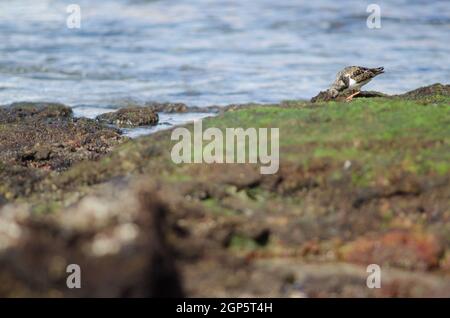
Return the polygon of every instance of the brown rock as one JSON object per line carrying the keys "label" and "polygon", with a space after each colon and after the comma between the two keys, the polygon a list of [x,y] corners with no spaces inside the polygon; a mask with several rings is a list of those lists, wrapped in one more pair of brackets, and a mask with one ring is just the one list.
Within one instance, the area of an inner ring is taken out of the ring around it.
{"label": "brown rock", "polygon": [[3,167],[0,171],[1,182],[0,193],[9,199],[32,192],[34,183],[38,181],[49,171],[61,171],[66,169],[77,162],[89,159],[94,160],[109,152],[114,146],[128,139],[121,136],[117,129],[104,126],[91,119],[72,117],[72,110],[68,107],[60,104],[40,103],[15,103],[7,107],[0,107],[0,163]]}
{"label": "brown rock", "polygon": [[450,96],[450,85],[444,85],[439,83],[435,83],[435,84],[419,88],[408,92],[404,94],[398,95],[400,97],[412,99],[424,98],[424,97],[436,95]]}
{"label": "brown rock", "polygon": [[[182,293],[180,282],[169,247],[166,243],[166,208],[157,198],[149,185],[144,183],[138,183],[124,192],[87,197],[64,213],[48,216],[34,216],[26,212],[27,206],[21,206],[6,208],[0,214],[0,224],[5,224],[0,229],[0,297],[20,296],[34,297],[181,297]],[[68,264],[77,264],[81,270],[81,288],[69,289],[65,283],[69,275],[66,271]]]}
{"label": "brown rock", "polygon": [[106,113],[98,116],[97,120],[102,123],[111,124],[118,126],[118,127],[127,128],[143,126],[156,125],[159,119],[158,114],[150,107],[126,107],[128,108],[123,108],[115,112]]}
{"label": "brown rock", "polygon": [[145,104],[146,105],[144,106],[149,108],[155,112],[176,113],[182,113],[187,112],[189,107],[185,104],[183,103],[164,103],[150,102]]}
{"label": "brown rock", "polygon": [[393,230],[380,236],[361,238],[344,246],[341,251],[342,259],[349,262],[364,264],[369,264],[373,263],[381,265],[388,265],[410,269],[415,269],[426,270],[434,268],[439,265],[439,259],[442,253],[442,249],[437,238],[433,235],[427,233]]}

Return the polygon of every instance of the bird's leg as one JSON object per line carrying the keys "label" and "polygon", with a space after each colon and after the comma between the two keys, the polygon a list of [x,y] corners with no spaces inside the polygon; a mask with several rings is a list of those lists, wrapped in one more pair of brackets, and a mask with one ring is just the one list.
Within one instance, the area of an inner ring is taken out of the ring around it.
{"label": "bird's leg", "polygon": [[358,91],[352,94],[346,98],[346,101],[351,101],[352,100],[354,96],[358,95],[360,92],[361,91]]}

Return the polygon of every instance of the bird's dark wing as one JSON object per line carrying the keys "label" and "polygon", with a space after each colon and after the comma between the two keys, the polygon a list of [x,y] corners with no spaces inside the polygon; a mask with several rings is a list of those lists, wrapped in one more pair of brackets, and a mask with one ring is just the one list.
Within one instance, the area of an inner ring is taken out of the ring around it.
{"label": "bird's dark wing", "polygon": [[342,91],[349,87],[349,78],[343,75],[340,75],[335,81],[332,86],[332,88],[338,91]]}
{"label": "bird's dark wing", "polygon": [[341,79],[342,81],[345,85],[344,89],[349,87],[350,83],[348,82],[350,81],[349,77],[345,76],[341,76]]}

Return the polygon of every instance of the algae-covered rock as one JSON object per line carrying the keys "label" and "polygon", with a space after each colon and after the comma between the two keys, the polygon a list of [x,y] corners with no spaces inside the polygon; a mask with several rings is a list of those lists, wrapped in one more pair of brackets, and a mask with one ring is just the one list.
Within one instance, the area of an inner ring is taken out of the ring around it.
{"label": "algae-covered rock", "polygon": [[32,117],[36,119],[55,118],[70,118],[73,113],[71,108],[62,104],[57,103],[23,102],[17,102],[5,107],[0,107],[0,123],[9,123],[21,121],[25,118]]}
{"label": "algae-covered rock", "polygon": [[62,104],[46,103],[28,103],[16,103],[0,108],[0,156],[2,183],[0,187],[0,194],[10,199],[33,191],[33,184],[39,180],[50,171],[61,171],[66,169],[76,162],[87,160],[95,160],[107,153],[116,145],[128,139],[120,135],[119,130],[103,125],[91,119],[81,118],[73,118],[71,108]]}
{"label": "algae-covered rock", "polygon": [[153,102],[149,102],[145,104],[145,107],[147,107],[151,109],[155,112],[176,113],[183,113],[191,110],[186,104],[182,103],[163,103]]}
{"label": "algae-covered rock", "polygon": [[[311,99],[312,103],[333,101],[343,101],[354,92],[353,91],[343,92],[345,93],[340,93],[336,96],[334,96],[329,92],[331,91],[325,90],[327,91],[322,91],[317,95]],[[362,98],[383,97],[388,97],[389,95],[380,92],[374,91],[362,91],[353,98]]]}
{"label": "algae-covered rock", "polygon": [[411,99],[418,99],[430,96],[440,95],[443,96],[450,96],[450,85],[444,85],[440,83],[435,83],[435,84],[419,88],[408,92],[404,94],[398,95],[399,97]]}
{"label": "algae-covered rock", "polygon": [[[372,91],[362,91],[357,95],[353,98],[387,97],[398,97],[406,99],[419,99],[428,97],[433,96],[450,96],[450,85],[445,85],[438,83],[432,85],[421,87],[403,94],[395,95],[391,96],[380,92]],[[336,96],[332,96],[329,90],[325,90],[327,91],[322,91],[311,99],[312,103],[320,102],[337,101],[344,101],[346,97],[353,93],[352,91],[343,92]]]}
{"label": "algae-covered rock", "polygon": [[[227,111],[205,121],[205,126],[223,129],[230,127],[279,127],[279,170],[273,175],[259,174],[260,164],[175,164],[171,159],[171,131],[163,131],[127,142],[99,160],[82,162],[58,174],[45,164],[54,160],[64,143],[30,143],[18,152],[13,142],[0,153],[15,165],[0,162],[0,193],[7,202],[0,210],[0,295],[127,296],[158,295],[151,292],[155,270],[179,277],[186,295],[196,297],[399,297],[448,297],[450,293],[448,271],[450,262],[449,217],[450,177],[449,152],[449,99],[444,85],[422,88],[417,99],[399,96],[376,98],[355,98],[352,103],[336,101],[315,106],[303,101],[272,105],[231,105]],[[81,291],[62,290],[67,276],[63,271],[68,261],[81,265],[86,284]],[[94,129],[90,120],[79,119],[78,123],[92,128],[83,140],[93,149],[102,149],[98,135],[109,141],[115,130]],[[382,270],[382,288],[367,288],[368,264],[378,264]],[[157,286],[174,286],[171,295],[178,293],[177,284],[163,275]],[[62,117],[52,117],[45,122],[75,122]],[[160,247],[175,251],[168,256],[158,252]],[[363,97],[379,96],[370,92],[362,92]],[[173,271],[172,256],[180,271]],[[157,266],[152,260],[155,254],[160,261]],[[5,125],[9,131],[17,123]],[[146,181],[135,185],[137,179]]]}
{"label": "algae-covered rock", "polygon": [[97,116],[97,120],[102,123],[110,124],[115,125],[122,128],[129,128],[143,126],[156,125],[159,119],[158,114],[154,111],[152,107],[127,107],[114,112],[107,113]]}
{"label": "algae-covered rock", "polygon": [[312,103],[321,102],[325,102],[329,101],[334,100],[334,98],[328,90],[324,91],[320,91],[317,95],[310,99]]}

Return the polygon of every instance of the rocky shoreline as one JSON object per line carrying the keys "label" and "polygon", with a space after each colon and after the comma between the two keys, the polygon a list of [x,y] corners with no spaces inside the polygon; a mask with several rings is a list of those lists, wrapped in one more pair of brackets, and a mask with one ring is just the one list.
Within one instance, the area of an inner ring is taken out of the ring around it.
{"label": "rocky shoreline", "polygon": [[[235,105],[208,108],[219,116],[204,121],[210,126],[222,128],[230,126],[281,126],[282,138],[280,171],[275,175],[261,176],[257,165],[175,165],[170,159],[170,130],[132,140],[122,135],[119,128],[157,124],[159,112],[192,112],[205,110],[178,104],[149,103],[143,107],[130,107],[92,119],[74,118],[70,107],[52,103],[17,103],[0,108],[0,290],[0,296],[105,296],[109,297],[170,296],[387,297],[450,296],[450,178],[448,150],[450,143],[450,85],[436,84],[396,96],[367,92],[350,103],[317,98],[312,102],[288,101],[275,105]],[[65,267],[72,262],[83,268],[83,289],[67,290]],[[366,265],[376,263],[383,267],[383,289],[366,288]]]}

